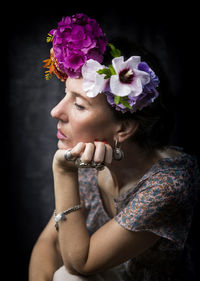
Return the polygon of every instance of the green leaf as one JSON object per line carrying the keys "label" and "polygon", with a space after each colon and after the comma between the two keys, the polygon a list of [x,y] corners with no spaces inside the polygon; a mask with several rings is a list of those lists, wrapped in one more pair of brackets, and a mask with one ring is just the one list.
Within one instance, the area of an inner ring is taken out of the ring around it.
{"label": "green leaf", "polygon": [[46,80],[50,80],[52,78],[52,74],[48,73],[45,73],[45,78]]}
{"label": "green leaf", "polygon": [[122,97],[115,95],[114,97],[114,101],[117,106],[120,102],[124,107],[131,109],[132,109],[132,108],[128,102],[127,99],[127,97]]}
{"label": "green leaf", "polygon": [[120,100],[120,96],[115,95],[114,98],[114,100],[115,104],[119,104]]}
{"label": "green leaf", "polygon": [[132,108],[126,99],[126,97],[120,97],[120,103],[126,107],[127,108],[132,109]]}
{"label": "green leaf", "polygon": [[116,46],[112,45],[114,44],[108,43],[108,45],[111,49],[110,54],[115,58],[116,57],[120,57],[121,55],[121,51],[118,49],[114,47]]}
{"label": "green leaf", "polygon": [[112,74],[111,75],[111,70],[108,68],[103,68],[105,69],[101,69],[96,72],[101,75],[104,74],[105,75],[104,79],[106,79],[110,78]]}
{"label": "green leaf", "polygon": [[53,41],[53,38],[54,36],[50,34],[49,33],[46,39],[47,44],[48,43]]}
{"label": "green leaf", "polygon": [[111,74],[112,75],[116,75],[116,72],[112,64],[108,66],[110,70]]}

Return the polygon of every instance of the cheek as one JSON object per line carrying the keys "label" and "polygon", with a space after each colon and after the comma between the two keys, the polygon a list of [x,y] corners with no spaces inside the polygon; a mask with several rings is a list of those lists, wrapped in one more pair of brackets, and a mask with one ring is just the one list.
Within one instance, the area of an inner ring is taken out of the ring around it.
{"label": "cheek", "polygon": [[87,118],[79,118],[79,122],[74,122],[73,131],[73,136],[75,141],[77,142],[77,140],[85,142],[92,142],[95,140],[107,140],[111,138],[112,138],[112,129],[113,127],[110,122],[108,122],[106,118],[97,118],[97,116],[94,116],[96,117],[91,119],[91,117]]}
{"label": "cheek", "polygon": [[73,127],[73,136],[74,140],[75,140],[79,139],[80,141],[87,142],[94,141],[96,139],[99,132],[101,126],[99,124],[95,124],[90,122],[79,122],[79,124],[75,124]]}

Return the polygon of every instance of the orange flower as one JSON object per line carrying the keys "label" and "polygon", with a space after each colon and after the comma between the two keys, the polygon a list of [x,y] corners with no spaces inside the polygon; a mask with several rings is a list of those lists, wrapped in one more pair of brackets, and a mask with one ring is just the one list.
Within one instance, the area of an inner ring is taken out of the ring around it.
{"label": "orange flower", "polygon": [[51,63],[51,58],[49,59],[48,59],[42,61],[46,64],[42,67],[46,68],[49,68],[49,66]]}
{"label": "orange flower", "polygon": [[53,48],[51,48],[50,53],[50,58],[42,61],[45,63],[43,67],[46,68],[48,68],[49,69],[45,71],[45,79],[47,80],[51,79],[53,73],[54,74],[63,82],[67,79],[68,76],[58,68],[58,64],[56,58],[55,59]]}

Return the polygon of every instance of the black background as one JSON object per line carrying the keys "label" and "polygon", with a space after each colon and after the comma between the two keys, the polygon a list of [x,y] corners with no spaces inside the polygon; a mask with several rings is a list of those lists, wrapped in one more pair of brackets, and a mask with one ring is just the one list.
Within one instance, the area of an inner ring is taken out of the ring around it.
{"label": "black background", "polygon": [[[157,5],[141,3],[138,7],[133,3],[125,2],[111,3],[97,2],[93,2],[89,5],[72,4],[66,3],[62,5],[47,3],[45,9],[33,7],[31,3],[26,2],[26,7],[12,7],[12,13],[9,8],[2,10],[1,27],[1,137],[1,167],[2,193],[1,198],[2,242],[3,258],[5,262],[3,268],[8,275],[7,281],[17,277],[20,281],[27,280],[28,264],[32,248],[39,234],[52,214],[54,208],[53,187],[51,164],[57,143],[56,132],[56,121],[50,117],[50,109],[64,96],[64,84],[55,78],[50,81],[45,81],[42,60],[48,58],[50,45],[46,43],[46,34],[61,20],[62,16],[71,15],[78,12],[82,12],[97,20],[109,38],[120,35],[130,38],[143,45],[156,54],[162,62],[164,68],[168,75],[173,92],[176,105],[176,121],[172,144],[183,146],[186,151],[196,155],[200,160],[199,137],[199,75],[195,68],[198,57],[198,29],[196,12],[197,8],[191,3],[176,5],[176,10],[170,2]],[[199,263],[198,255],[200,250],[199,235],[199,230],[197,225],[199,208],[197,204],[194,222],[190,235],[192,246],[193,260],[196,267]]]}

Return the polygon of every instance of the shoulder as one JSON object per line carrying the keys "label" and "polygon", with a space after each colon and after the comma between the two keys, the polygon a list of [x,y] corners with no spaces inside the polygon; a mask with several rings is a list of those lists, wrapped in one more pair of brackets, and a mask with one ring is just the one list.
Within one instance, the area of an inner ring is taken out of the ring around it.
{"label": "shoulder", "polygon": [[178,152],[175,157],[166,157],[158,161],[158,163],[153,167],[148,176],[152,180],[154,184],[158,183],[162,185],[172,185],[181,186],[185,184],[189,184],[194,183],[194,182],[199,180],[200,176],[197,160],[195,157],[184,152],[181,148],[176,147],[175,146],[174,151]]}
{"label": "shoulder", "polygon": [[162,202],[165,199],[169,199],[177,201],[177,200],[185,198],[190,198],[192,194],[195,190],[196,184],[200,183],[200,175],[198,166],[196,158],[183,152],[180,155],[174,158],[165,158],[160,160],[150,172],[143,183],[139,191],[143,193],[148,194],[154,197],[158,197],[158,199],[162,198]]}
{"label": "shoulder", "polygon": [[196,162],[191,156],[182,153],[179,157],[162,159],[146,174],[142,178],[137,185],[127,192],[123,194],[117,201],[118,205],[118,209],[123,215],[128,216],[135,221],[138,217],[144,221],[145,217],[148,221],[150,215],[154,218],[158,218],[158,216],[163,215],[169,217],[169,214],[178,215],[192,208],[194,201],[196,176],[198,178],[196,170]]}
{"label": "shoulder", "polygon": [[154,175],[154,180],[162,186],[169,187],[171,187],[171,191],[177,193],[178,191],[182,192],[192,188],[196,182],[199,182],[200,178],[199,168],[198,165],[197,160],[195,157],[184,152],[179,148],[181,153],[176,157],[174,157],[162,159],[158,165],[158,173]]}
{"label": "shoulder", "polygon": [[176,242],[178,247],[183,247],[191,222],[194,203],[194,186],[195,178],[197,175],[195,171],[196,167],[195,161],[189,156],[185,154],[173,159],[169,158],[161,161],[148,172],[141,180],[138,185],[131,190],[130,191],[123,200],[119,201],[120,207],[118,214],[115,216],[115,220],[122,226],[131,231],[149,231],[169,240]]}

